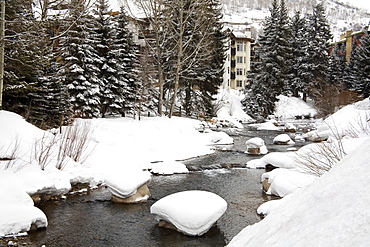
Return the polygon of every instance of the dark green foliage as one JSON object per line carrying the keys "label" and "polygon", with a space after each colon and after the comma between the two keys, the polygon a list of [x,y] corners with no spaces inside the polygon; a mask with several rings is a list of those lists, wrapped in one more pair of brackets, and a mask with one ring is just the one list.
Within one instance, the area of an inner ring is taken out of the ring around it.
{"label": "dark green foliage", "polygon": [[353,51],[349,65],[351,69],[352,81],[353,84],[352,87],[355,91],[359,92],[364,97],[370,97],[370,36],[368,31],[363,34],[365,35],[360,39],[359,45],[354,47],[354,51]]}
{"label": "dark green foliage", "polygon": [[39,22],[37,22],[33,15],[31,6],[32,0],[15,0],[6,2],[6,9],[5,56],[4,81],[3,104],[5,110],[14,111],[28,118],[32,99],[32,93],[37,93],[40,89],[37,80],[40,70],[46,66],[47,60],[46,55],[48,51],[47,41],[45,33]]}
{"label": "dark green foliage", "polygon": [[247,113],[255,118],[266,117],[274,112],[277,96],[284,92],[285,88],[289,87],[288,82],[289,76],[291,72],[291,66],[292,50],[291,46],[292,36],[291,29],[289,25],[285,2],[281,1],[279,5],[277,0],[274,0],[270,11],[272,15],[265,19],[264,28],[264,32],[259,41],[259,45],[256,49],[257,61],[252,61],[251,70],[248,77],[247,96],[242,102]]}

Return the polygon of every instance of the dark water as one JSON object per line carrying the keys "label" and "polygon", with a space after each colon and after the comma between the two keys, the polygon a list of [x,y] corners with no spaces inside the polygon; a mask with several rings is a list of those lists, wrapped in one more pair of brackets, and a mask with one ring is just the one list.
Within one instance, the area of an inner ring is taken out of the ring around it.
{"label": "dark water", "polygon": [[[244,153],[244,142],[250,138],[258,135],[264,139],[270,151],[285,151],[288,146],[277,146],[272,144],[273,137],[282,132],[272,131],[257,131],[247,128],[243,130],[230,130],[226,131],[234,138],[235,145],[219,146],[215,148],[222,150],[214,154],[187,160],[183,162],[193,171],[188,174],[182,174],[167,176],[154,176],[149,186],[152,196],[148,203],[129,205],[118,204],[110,202],[110,192],[105,188],[101,188],[87,193],[89,194],[71,196],[64,200],[58,205],[51,203],[41,207],[47,216],[50,225],[45,229],[30,233],[26,238],[27,246],[134,246],[210,246],[214,247],[226,245],[240,231],[246,226],[260,221],[260,217],[256,214],[256,210],[263,202],[274,198],[267,197],[261,190],[260,177],[264,170],[259,170],[240,168],[235,167],[243,167],[248,159],[261,158],[257,156],[249,156]],[[216,193],[228,202],[228,209],[211,230],[201,237],[189,237],[172,230],[158,228],[157,223],[150,211],[150,207],[155,201],[173,193],[187,190],[204,190]],[[234,167],[226,169],[221,167]]]}

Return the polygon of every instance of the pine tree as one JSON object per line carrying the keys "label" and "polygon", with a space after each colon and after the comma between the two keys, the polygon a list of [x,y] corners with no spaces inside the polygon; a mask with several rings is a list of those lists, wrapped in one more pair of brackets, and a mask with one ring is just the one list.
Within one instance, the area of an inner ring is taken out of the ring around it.
{"label": "pine tree", "polygon": [[249,84],[248,93],[246,97],[242,102],[248,114],[256,118],[262,117],[264,118],[273,113],[278,96],[283,92],[283,89],[287,87],[289,76],[291,72],[291,59],[292,55],[291,44],[292,35],[288,19],[285,1],[282,0],[279,5],[277,0],[274,0],[270,11],[271,15],[265,19],[264,28],[264,32],[259,41],[259,46],[256,50],[258,61],[252,62],[251,69],[248,78]]}
{"label": "pine tree", "polygon": [[332,37],[326,16],[325,15],[325,9],[322,2],[314,6],[312,15],[307,16],[309,20],[308,23],[309,28],[308,31],[309,48],[307,51],[309,59],[307,69],[308,73],[308,77],[310,81],[311,85],[310,84],[311,95],[313,98],[317,98],[316,93],[323,90],[327,83],[327,76],[329,61],[328,50],[329,52],[329,42]]}
{"label": "pine tree", "polygon": [[81,117],[85,118],[98,117],[100,114],[100,99],[101,93],[100,88],[102,83],[98,76],[100,72],[99,68],[102,61],[94,48],[95,42],[92,36],[95,27],[94,18],[86,13],[85,6],[78,0],[71,0],[70,7],[69,23],[74,23],[68,31],[62,43],[63,51],[62,55],[65,62],[65,84],[69,93],[72,110],[74,117]]}
{"label": "pine tree", "polygon": [[330,54],[329,58],[328,75],[328,79],[330,83],[337,86],[341,89],[345,89],[346,88],[344,76],[345,76],[344,71],[345,73],[346,64],[345,55],[341,54],[338,53],[340,52],[338,49],[338,44],[336,44]]}
{"label": "pine tree", "polygon": [[136,90],[138,86],[136,78],[137,53],[137,49],[132,40],[132,34],[128,28],[128,18],[123,7],[117,17],[117,19],[113,31],[112,43],[110,47],[110,51],[108,53],[108,58],[107,63],[109,67],[116,71],[115,79],[112,81],[110,90],[114,92],[115,97],[111,103],[109,108],[115,109],[124,116],[126,113],[133,114],[135,105],[138,100],[138,96]]}
{"label": "pine tree", "polygon": [[360,40],[360,44],[354,49],[356,50],[351,58],[351,63],[353,71],[352,72],[355,77],[354,84],[353,86],[356,91],[362,94],[363,97],[370,97],[370,37],[369,32],[365,32],[364,36]]}
{"label": "pine tree", "polygon": [[292,20],[291,27],[292,25],[292,72],[290,85],[290,89],[294,97],[299,97],[299,93],[303,93],[303,100],[306,101],[306,98],[309,91],[309,83],[307,71],[307,61],[310,59],[307,57],[309,46],[309,41],[307,38],[307,24],[306,19],[302,17],[300,12],[296,12]]}
{"label": "pine tree", "polygon": [[32,0],[15,0],[7,2],[6,12],[5,53],[4,81],[3,102],[4,109],[16,112],[22,115],[28,120],[30,116],[30,108],[32,108],[33,100],[32,96],[40,90],[37,80],[39,73],[46,65],[47,61],[44,56],[47,52],[48,47],[46,41],[45,35],[40,24],[36,19],[32,10]]}

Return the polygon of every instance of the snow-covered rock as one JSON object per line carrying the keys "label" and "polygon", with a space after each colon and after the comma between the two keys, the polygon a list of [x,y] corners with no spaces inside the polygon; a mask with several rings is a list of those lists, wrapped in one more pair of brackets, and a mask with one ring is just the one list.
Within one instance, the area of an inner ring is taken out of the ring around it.
{"label": "snow-covered rock", "polygon": [[289,135],[285,134],[281,134],[277,136],[273,139],[273,143],[275,144],[282,145],[292,145],[294,144],[294,140],[293,142]]}
{"label": "snow-covered rock", "polygon": [[246,166],[248,167],[246,168],[265,168],[267,164],[268,165],[271,165],[275,167],[286,168],[294,168],[298,167],[294,159],[295,155],[294,153],[288,152],[274,152],[267,154],[260,159],[256,159],[248,161]]}
{"label": "snow-covered rock", "polygon": [[150,209],[150,212],[155,215],[158,221],[163,220],[172,224],[178,231],[191,236],[200,236],[207,232],[225,212],[227,208],[227,202],[219,196],[213,193],[206,191],[200,191],[197,190],[193,191],[184,191],[169,195],[161,199],[152,205]]}
{"label": "snow-covered rock", "polygon": [[[124,172],[109,173],[105,174],[105,183],[110,191],[115,197],[122,198],[127,198],[136,194],[138,190],[142,185],[146,184],[151,181],[151,176],[150,172],[146,171],[142,171],[137,169],[138,170],[128,170]],[[144,196],[140,196],[143,198],[144,200]]]}
{"label": "snow-covered rock", "polygon": [[332,129],[331,130],[329,125],[324,124],[320,126],[315,130],[311,131],[305,134],[304,133],[304,138],[314,142],[319,142],[327,140],[331,134],[332,135],[334,133]]}
{"label": "snow-covered rock", "polygon": [[265,122],[260,124],[253,124],[252,126],[256,127],[258,131],[259,130],[279,130],[279,129],[273,121],[267,121],[269,122]]}
{"label": "snow-covered rock", "polygon": [[282,168],[279,168],[263,174],[261,178],[263,181],[267,179],[270,185],[266,193],[266,194],[279,196],[283,197],[294,192],[299,189],[303,188],[309,184],[317,178],[315,176],[299,172],[294,170]]}
{"label": "snow-covered rock", "polygon": [[161,161],[159,162],[151,163],[148,167],[151,173],[159,175],[169,175],[181,173],[188,173],[189,171],[186,166],[182,163],[177,161]]}
{"label": "snow-covered rock", "polygon": [[227,133],[220,131],[213,131],[209,129],[204,130],[204,134],[209,136],[209,141],[211,144],[224,145],[233,144],[234,142],[233,138],[228,135]]}
{"label": "snow-covered rock", "polygon": [[265,154],[268,152],[267,148],[263,139],[259,137],[255,137],[246,141],[246,150],[245,152],[249,154]]}

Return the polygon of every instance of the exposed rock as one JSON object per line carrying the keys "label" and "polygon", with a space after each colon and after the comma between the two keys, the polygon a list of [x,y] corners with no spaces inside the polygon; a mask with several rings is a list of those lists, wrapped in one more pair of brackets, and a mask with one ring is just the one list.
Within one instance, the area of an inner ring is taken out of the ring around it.
{"label": "exposed rock", "polygon": [[134,203],[139,203],[146,202],[150,196],[150,192],[146,184],[144,184],[138,188],[136,193],[133,195],[126,198],[121,198],[116,196],[112,194],[111,199],[112,202],[121,203],[127,203],[125,204]]}
{"label": "exposed rock", "polygon": [[256,155],[260,154],[260,148],[259,147],[257,148],[251,148],[251,147],[247,149],[247,153],[252,155]]}
{"label": "exposed rock", "polygon": [[268,178],[265,178],[262,183],[262,187],[265,192],[267,192],[269,189],[271,185],[268,181]]}

